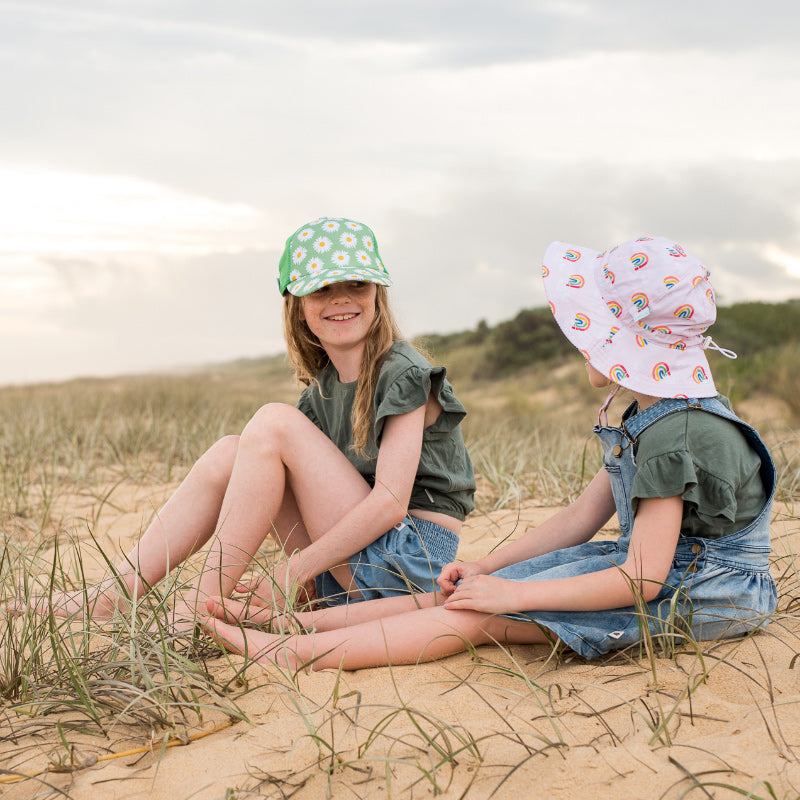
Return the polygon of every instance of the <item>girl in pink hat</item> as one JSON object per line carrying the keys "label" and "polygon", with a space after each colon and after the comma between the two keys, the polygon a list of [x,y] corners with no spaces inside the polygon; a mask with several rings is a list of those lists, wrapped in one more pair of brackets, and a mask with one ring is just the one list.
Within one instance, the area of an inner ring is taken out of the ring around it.
{"label": "girl in pink hat", "polygon": [[[758,434],[732,412],[728,400],[716,393],[705,351],[718,348],[704,331],[715,319],[714,295],[705,266],[672,240],[645,237],[601,253],[557,242],[547,248],[543,269],[545,288],[557,323],[584,356],[591,385],[612,388],[595,428],[604,452],[602,468],[574,503],[512,543],[475,562],[447,564],[438,579],[442,593],[392,598],[345,608],[298,615],[299,623],[314,633],[274,634],[222,622],[242,614],[212,601],[206,629],[225,647],[265,662],[351,669],[430,660],[485,643],[563,643],[586,658],[639,644],[646,638],[672,645],[683,640],[738,636],[766,624],[776,604],[776,588],[768,568],[770,512],[776,477],[772,459]],[[634,395],[618,426],[608,425],[605,412],[620,385]],[[616,513],[621,534],[616,540],[594,542],[593,537]]]}
{"label": "girl in pink hat", "polygon": [[[442,567],[456,556],[462,522],[474,507],[474,473],[459,425],[467,412],[456,397],[442,367],[434,367],[409,343],[401,339],[390,308],[386,288],[392,284],[370,227],[350,219],[323,217],[301,226],[287,240],[279,266],[278,287],[284,298],[284,326],[290,361],[305,388],[296,407],[274,403],[259,408],[240,436],[227,436],[209,447],[110,578],[82,591],[59,593],[32,602],[33,610],[67,616],[84,613],[105,618],[137,598],[205,544],[210,544],[201,575],[173,608],[172,621],[190,625],[198,606],[205,615],[207,598],[254,590],[253,607],[282,608],[305,595],[320,604],[339,604],[434,589]],[[267,536],[271,535],[290,557],[255,584],[238,583]],[[22,602],[11,610],[24,611]]]}

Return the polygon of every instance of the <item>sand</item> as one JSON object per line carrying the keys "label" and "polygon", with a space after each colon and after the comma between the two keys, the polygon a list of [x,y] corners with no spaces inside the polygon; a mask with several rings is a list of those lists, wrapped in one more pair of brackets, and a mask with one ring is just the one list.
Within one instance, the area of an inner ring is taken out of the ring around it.
{"label": "sand", "polygon": [[[82,800],[161,799],[373,797],[565,798],[798,797],[800,793],[800,646],[797,562],[792,556],[800,547],[800,522],[782,505],[774,523],[775,576],[780,579],[781,612],[769,628],[745,640],[703,644],[700,655],[687,647],[673,658],[616,656],[591,662],[541,646],[488,647],[428,664],[337,673],[329,671],[298,675],[294,683],[278,670],[252,666],[245,673],[248,692],[235,700],[249,720],[232,723],[220,710],[177,727],[177,739],[188,743],[162,748],[166,732],[118,723],[106,737],[69,734],[75,746],[73,772],[47,772],[34,779],[0,785],[0,798],[29,798],[57,790]],[[105,546],[125,549],[172,487],[119,487],[97,523]],[[477,557],[505,537],[549,516],[555,510],[529,503],[516,510],[473,516],[465,527],[459,554],[464,559]],[[26,734],[25,722],[0,706],[0,765],[28,773],[46,767],[48,754],[65,751],[56,739]],[[244,662],[236,656],[210,661],[217,677],[232,677]],[[80,495],[71,500],[76,516],[88,516],[96,500]]]}

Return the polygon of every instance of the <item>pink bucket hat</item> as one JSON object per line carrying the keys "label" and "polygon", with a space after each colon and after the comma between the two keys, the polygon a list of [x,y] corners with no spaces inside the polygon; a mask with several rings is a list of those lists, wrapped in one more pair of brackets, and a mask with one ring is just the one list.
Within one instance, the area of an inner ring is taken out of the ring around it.
{"label": "pink bucket hat", "polygon": [[593,366],[612,381],[636,392],[657,397],[711,397],[717,393],[704,350],[711,347],[734,359],[736,354],[720,349],[704,332],[716,320],[716,305],[707,267],[671,239],[642,237],[602,252],[559,242],[552,243],[545,253],[542,271],[545,290],[555,319],[566,336]]}

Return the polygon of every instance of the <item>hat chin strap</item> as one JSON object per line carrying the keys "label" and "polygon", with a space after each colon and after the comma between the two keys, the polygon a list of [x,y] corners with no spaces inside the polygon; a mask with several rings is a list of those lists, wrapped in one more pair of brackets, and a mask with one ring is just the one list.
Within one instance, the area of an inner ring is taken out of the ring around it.
{"label": "hat chin strap", "polygon": [[707,336],[701,338],[701,345],[704,350],[711,349],[717,351],[727,358],[732,359],[737,359],[737,354],[731,350],[719,347],[713,340],[711,336]]}
{"label": "hat chin strap", "polygon": [[[607,397],[598,412],[598,421],[601,426],[608,426],[607,412],[615,396],[620,388],[620,384],[615,383],[612,387]],[[719,347],[713,340],[711,336],[701,337],[701,345],[702,349],[706,350],[710,349],[718,352],[727,358],[732,359],[737,359],[737,354],[731,350]]]}
{"label": "hat chin strap", "polygon": [[598,412],[598,422],[600,426],[608,426],[607,411],[616,394],[620,388],[620,384],[615,383],[612,387],[607,397]]}

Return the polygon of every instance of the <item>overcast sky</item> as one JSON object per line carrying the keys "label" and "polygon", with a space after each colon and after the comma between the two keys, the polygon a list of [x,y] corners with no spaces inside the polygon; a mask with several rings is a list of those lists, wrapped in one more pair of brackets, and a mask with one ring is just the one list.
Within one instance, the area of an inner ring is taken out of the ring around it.
{"label": "overcast sky", "polygon": [[283,349],[276,275],[284,239],[301,224],[320,215],[347,216],[371,224],[395,284],[390,295],[406,335],[459,330],[510,318],[520,309],[544,304],[539,263],[549,241],[557,239],[601,249],[643,234],[670,236],[705,261],[722,304],[751,299],[781,300],[800,295],[800,8],[795,0],[529,0],[281,1],[275,0],[0,0],[0,384],[134,372],[278,353]]}

